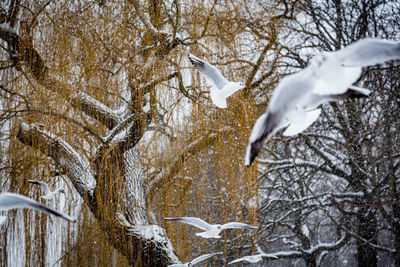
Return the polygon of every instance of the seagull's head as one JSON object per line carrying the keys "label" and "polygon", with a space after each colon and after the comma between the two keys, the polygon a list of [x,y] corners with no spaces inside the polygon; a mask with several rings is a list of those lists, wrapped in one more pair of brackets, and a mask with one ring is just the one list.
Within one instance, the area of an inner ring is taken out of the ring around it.
{"label": "seagull's head", "polygon": [[239,90],[245,88],[246,88],[248,87],[244,84],[246,83],[240,82],[236,82],[234,83],[235,89]]}

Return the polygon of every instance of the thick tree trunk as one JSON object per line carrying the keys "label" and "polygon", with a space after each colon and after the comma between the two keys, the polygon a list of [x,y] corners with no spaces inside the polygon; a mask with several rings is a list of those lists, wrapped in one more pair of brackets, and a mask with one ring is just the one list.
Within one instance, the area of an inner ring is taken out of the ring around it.
{"label": "thick tree trunk", "polygon": [[369,242],[377,245],[377,228],[376,215],[373,211],[373,205],[371,197],[368,194],[365,198],[357,203],[359,208],[357,213],[358,225],[358,236],[362,238],[357,240],[357,256],[358,266],[366,266],[370,267],[377,266],[377,250],[371,246]]}
{"label": "thick tree trunk", "polygon": [[[395,249],[394,260],[395,266],[400,267],[400,221],[398,220],[394,222],[395,227],[394,228],[395,241],[394,243]],[[397,198],[394,202],[393,208],[394,218],[399,219],[400,217],[400,200]]]}
{"label": "thick tree trunk", "polygon": [[[83,112],[88,116],[100,122],[110,130],[108,136],[102,137],[90,129],[86,128],[100,143],[91,165],[76,151],[66,142],[60,138],[44,131],[34,124],[21,123],[17,137],[21,143],[31,146],[51,158],[62,167],[65,173],[98,222],[103,232],[110,242],[121,254],[125,255],[132,266],[166,266],[170,264],[180,262],[173,252],[173,248],[167,237],[164,229],[156,225],[149,225],[147,218],[146,198],[144,182],[147,178],[134,170],[138,168],[133,162],[138,163],[137,155],[132,151],[143,135],[149,119],[142,109],[146,102],[136,98],[128,115],[121,115],[79,90],[72,90],[66,85],[50,77],[46,64],[31,42],[22,38],[15,32],[5,27],[0,27],[0,39],[5,41],[32,74],[34,79],[42,86],[57,93],[63,98],[67,98],[73,107]],[[137,92],[149,91],[158,83],[177,77],[177,71],[160,80],[151,80],[142,87],[133,89],[133,96]],[[114,137],[120,133],[128,127],[127,134],[121,140],[115,141]],[[172,49],[173,45],[166,45]]]}
{"label": "thick tree trunk", "polygon": [[[53,158],[64,170],[76,189],[83,199],[98,221],[101,228],[112,244],[122,254],[126,256],[130,264],[134,266],[166,266],[179,261],[173,252],[173,248],[167,237],[164,229],[156,225],[149,225],[145,213],[145,195],[142,191],[144,187],[140,185],[143,178],[142,176],[124,177],[123,182],[132,181],[133,185],[123,197],[121,194],[114,194],[109,190],[113,185],[106,180],[110,165],[106,168],[102,168],[102,174],[93,176],[90,169],[83,159],[79,157],[78,153],[62,139],[44,131],[39,127],[22,123],[18,133],[18,139],[23,143],[35,147],[48,156]],[[122,168],[123,163],[123,159],[117,161],[114,157],[110,157],[117,168]],[[110,178],[115,178],[117,172],[123,176],[123,170],[117,169]],[[131,214],[126,212],[127,209],[136,211]],[[134,201],[128,199],[126,196],[135,197]],[[132,173],[125,170],[127,175]],[[92,181],[95,185],[90,185]],[[106,215],[103,211],[107,211]]]}
{"label": "thick tree trunk", "polygon": [[315,254],[311,254],[306,256],[305,257],[306,266],[311,267],[315,267],[317,266],[316,262],[317,258],[316,260],[316,256]]}

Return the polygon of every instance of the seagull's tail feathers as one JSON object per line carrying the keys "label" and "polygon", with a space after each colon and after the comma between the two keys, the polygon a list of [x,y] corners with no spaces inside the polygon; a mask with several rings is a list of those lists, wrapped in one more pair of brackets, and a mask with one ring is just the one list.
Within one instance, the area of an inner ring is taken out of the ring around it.
{"label": "seagull's tail feathers", "polygon": [[244,88],[246,88],[241,86],[241,83],[231,83],[230,85],[226,86],[221,90],[220,90],[219,94],[225,99],[229,97],[238,91]]}
{"label": "seagull's tail feathers", "polygon": [[247,149],[245,159],[245,166],[247,167],[251,165],[270,136],[272,136],[276,131],[280,129],[281,121],[281,117],[280,113],[270,112],[268,112],[259,117],[254,126],[251,134],[249,143]]}
{"label": "seagull's tail feathers", "polygon": [[221,96],[212,89],[211,89],[210,93],[210,97],[212,101],[217,107],[222,108],[227,108],[227,103],[225,98]]}

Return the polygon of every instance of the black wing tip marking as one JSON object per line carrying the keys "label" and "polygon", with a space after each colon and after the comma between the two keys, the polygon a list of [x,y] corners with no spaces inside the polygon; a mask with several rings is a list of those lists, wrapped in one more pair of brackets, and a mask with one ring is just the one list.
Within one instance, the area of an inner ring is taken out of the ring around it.
{"label": "black wing tip marking", "polygon": [[250,167],[260,152],[263,147],[265,143],[273,133],[278,125],[280,121],[280,116],[276,113],[272,112],[268,112],[263,124],[263,129],[262,133],[255,141],[251,142],[250,147],[250,156],[249,163],[244,165],[247,167]]}
{"label": "black wing tip marking", "polygon": [[357,90],[356,90],[349,88],[346,92],[342,94],[332,95],[330,96],[334,99],[339,101],[342,100],[352,99],[365,98],[370,96],[370,94],[368,93]]}
{"label": "black wing tip marking", "polygon": [[250,167],[255,160],[258,155],[260,152],[263,146],[264,142],[262,141],[256,141],[252,143],[251,142],[250,149],[250,156],[249,163],[244,165],[246,166],[244,167]]}
{"label": "black wing tip marking", "polygon": [[77,219],[75,218],[70,218],[57,211],[50,208],[46,206],[36,202],[32,203],[33,204],[31,205],[39,210],[43,210],[49,214],[53,214],[51,215],[57,216],[72,222],[75,223],[77,222]]}
{"label": "black wing tip marking", "polygon": [[164,220],[174,221],[178,221],[182,219],[179,217],[165,217]]}
{"label": "black wing tip marking", "polygon": [[350,98],[362,98],[369,97],[369,93],[364,92],[356,90],[350,88],[345,94]]}
{"label": "black wing tip marking", "polygon": [[190,61],[195,68],[199,70],[204,70],[205,68],[205,63],[199,59],[196,58],[189,54],[188,57]]}

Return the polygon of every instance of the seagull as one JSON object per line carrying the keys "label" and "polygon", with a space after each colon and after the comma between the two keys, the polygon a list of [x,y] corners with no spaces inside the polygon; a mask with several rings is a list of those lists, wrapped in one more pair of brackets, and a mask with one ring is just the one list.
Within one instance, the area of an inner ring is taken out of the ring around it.
{"label": "seagull", "polygon": [[246,261],[251,263],[255,263],[261,261],[263,257],[266,258],[277,259],[278,257],[272,254],[261,253],[257,254],[248,256],[245,256],[241,258],[234,260],[228,263],[228,265],[231,264],[243,261]]}
{"label": "seagull", "polygon": [[342,49],[335,52],[323,52],[315,56],[311,61],[309,66],[298,72],[287,76],[281,80],[276,88],[269,104],[268,110],[260,116],[253,127],[246,153],[245,160],[245,166],[250,166],[267,140],[278,131],[283,128],[287,127],[283,135],[286,136],[293,136],[303,131],[311,125],[319,116],[322,110],[318,108],[321,104],[333,101],[338,101],[353,98],[360,98],[369,96],[372,91],[352,85],[360,76],[362,67],[382,63],[386,61],[400,58],[400,42],[386,40],[367,38],[358,41]]}
{"label": "seagull", "polygon": [[57,216],[72,222],[76,222],[76,219],[52,209],[33,200],[19,194],[18,194],[6,192],[0,194],[0,210],[9,210],[19,208],[26,208],[35,209],[39,211]]}
{"label": "seagull", "polygon": [[228,265],[231,264],[243,261],[246,261],[251,263],[255,263],[261,261],[263,257],[268,258],[275,259],[279,258],[276,255],[272,254],[268,254],[264,252],[263,251],[258,245],[256,245],[258,253],[258,254],[246,256],[243,257],[232,261],[228,263]]}
{"label": "seagull", "polygon": [[223,254],[222,252],[218,252],[216,253],[206,254],[198,257],[193,260],[190,262],[182,264],[174,264],[168,266],[170,267],[189,267],[194,265],[211,257],[218,254]]}
{"label": "seagull", "polygon": [[227,108],[226,98],[230,96],[240,89],[247,88],[245,84],[241,82],[233,82],[229,81],[221,74],[219,70],[207,62],[194,56],[190,54],[188,56],[190,61],[196,69],[206,76],[206,77],[213,85],[210,90],[210,96],[212,101],[217,107],[222,108]]}
{"label": "seagull", "polygon": [[227,229],[232,229],[236,228],[243,229],[257,229],[257,227],[249,225],[244,223],[236,222],[232,222],[221,225],[219,224],[215,224],[213,225],[206,222],[201,219],[194,217],[175,217],[171,218],[163,218],[166,220],[176,221],[188,224],[199,228],[203,230],[204,230],[204,232],[196,233],[197,236],[200,236],[204,238],[220,238],[221,236],[219,235],[222,230]]}
{"label": "seagull", "polygon": [[28,182],[34,184],[39,185],[42,189],[44,191],[45,195],[39,197],[48,200],[53,199],[56,193],[60,192],[65,194],[65,190],[62,188],[61,187],[55,190],[56,191],[51,191],[46,183],[40,181],[34,180],[28,180]]}

